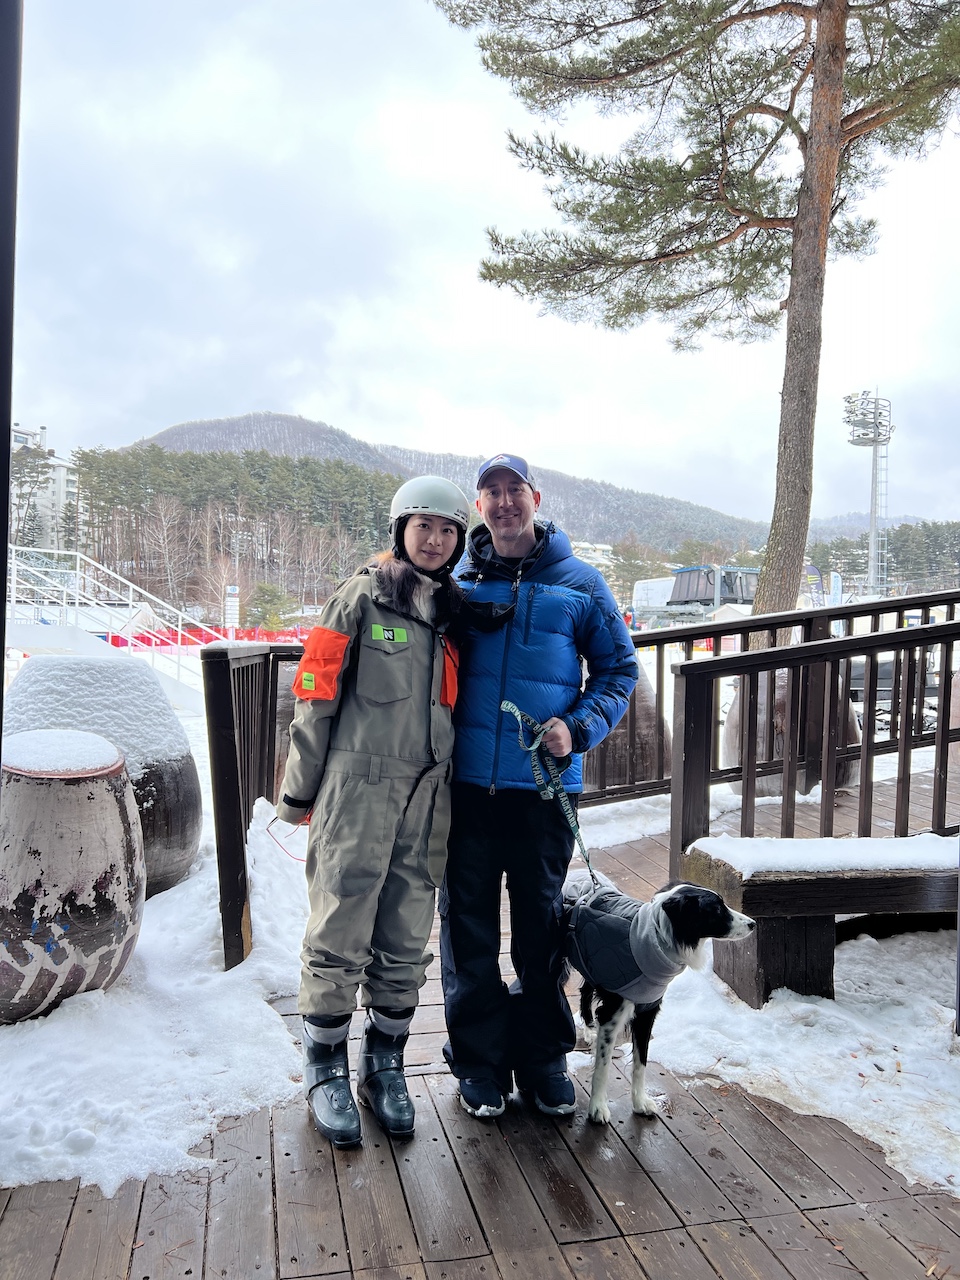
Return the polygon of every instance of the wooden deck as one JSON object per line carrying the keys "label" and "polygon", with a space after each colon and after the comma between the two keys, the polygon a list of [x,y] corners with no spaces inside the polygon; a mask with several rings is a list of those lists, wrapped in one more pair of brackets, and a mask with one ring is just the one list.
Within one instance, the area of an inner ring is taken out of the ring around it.
{"label": "wooden deck", "polygon": [[[203,1153],[214,1160],[210,1173],[159,1176],[125,1184],[111,1200],[74,1180],[0,1190],[0,1280],[305,1280],[309,1277],[374,1280],[635,1280],[828,1280],[836,1275],[881,1280],[960,1276],[960,1199],[905,1183],[876,1149],[836,1121],[794,1114],[777,1104],[699,1079],[681,1081],[654,1065],[648,1075],[652,1087],[670,1098],[667,1111],[652,1121],[632,1116],[625,1075],[612,1072],[612,1125],[589,1125],[582,1109],[572,1118],[549,1120],[515,1100],[498,1122],[476,1122],[459,1109],[455,1082],[442,1067],[443,1019],[437,961],[433,964],[406,1055],[417,1112],[417,1135],[407,1143],[391,1143],[364,1112],[364,1147],[337,1153],[312,1128],[303,1102],[223,1122]],[[594,863],[627,891],[643,898],[666,879],[666,835],[593,852]],[[838,835],[856,816],[856,795],[838,801]],[[776,834],[777,807],[759,808],[757,834]],[[293,1000],[277,1002],[291,1032],[300,1035]],[[581,1103],[586,1102],[589,1068],[577,1080]],[[350,1040],[355,1057],[361,1023],[357,1015]],[[722,825],[735,830],[735,814]]]}

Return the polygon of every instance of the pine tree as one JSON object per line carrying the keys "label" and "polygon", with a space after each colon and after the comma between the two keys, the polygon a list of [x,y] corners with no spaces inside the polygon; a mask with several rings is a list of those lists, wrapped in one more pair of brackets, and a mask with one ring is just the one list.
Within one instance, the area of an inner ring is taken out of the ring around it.
{"label": "pine tree", "polygon": [[35,546],[40,542],[41,523],[36,504],[37,499],[47,486],[52,468],[47,453],[43,450],[24,446],[12,451],[10,457],[10,488],[11,504],[9,537],[13,543],[26,546]]}
{"label": "pine tree", "polygon": [[771,333],[786,313],[786,343],[774,512],[755,611],[792,608],[801,577],[812,495],[813,443],[827,251],[860,253],[870,245],[872,224],[853,215],[854,202],[875,181],[877,150],[893,155],[915,152],[942,133],[960,95],[960,8],[955,0],[819,0],[434,0],[453,23],[481,29],[479,44],[488,70],[510,81],[524,104],[541,114],[559,116],[568,103],[589,99],[603,112],[630,112],[637,129],[617,155],[592,155],[554,136],[511,137],[511,149],[525,167],[544,176],[554,205],[571,229],[508,236],[490,232],[493,251],[480,276],[571,318],[623,329],[655,313],[673,320],[678,345],[689,345],[704,331],[747,340]]}

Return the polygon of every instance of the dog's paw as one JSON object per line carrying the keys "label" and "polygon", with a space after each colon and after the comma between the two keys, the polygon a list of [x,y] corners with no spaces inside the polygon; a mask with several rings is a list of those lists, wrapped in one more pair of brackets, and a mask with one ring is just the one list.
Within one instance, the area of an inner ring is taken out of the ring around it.
{"label": "dog's paw", "polygon": [[591,1100],[588,1107],[588,1119],[592,1122],[598,1124],[608,1124],[610,1121],[610,1111],[608,1103],[604,1100]]}
{"label": "dog's paw", "polygon": [[632,1097],[632,1110],[634,1114],[640,1115],[648,1118],[653,1117],[659,1113],[660,1107],[657,1100],[645,1092],[635,1093]]}

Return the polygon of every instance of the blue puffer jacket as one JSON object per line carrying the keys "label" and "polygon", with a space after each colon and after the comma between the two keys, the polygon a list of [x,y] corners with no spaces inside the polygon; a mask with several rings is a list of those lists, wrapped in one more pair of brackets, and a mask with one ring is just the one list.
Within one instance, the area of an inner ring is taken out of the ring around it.
{"label": "blue puffer jacket", "polygon": [[[506,564],[494,553],[490,533],[483,525],[472,530],[465,557],[454,575],[466,594],[457,629],[461,647],[459,693],[455,716],[454,780],[506,789],[536,789],[529,754],[519,746],[517,720],[499,708],[505,698],[541,723],[557,715],[570,727],[575,755],[561,778],[569,793],[582,791],[581,753],[599,743],[623,716],[638,673],[636,653],[613,596],[599,571],[574,557],[568,537],[551,525],[536,525],[537,545],[520,563]],[[492,607],[516,605],[514,613],[501,626],[481,615]],[[583,689],[581,659],[585,659],[588,675]]]}

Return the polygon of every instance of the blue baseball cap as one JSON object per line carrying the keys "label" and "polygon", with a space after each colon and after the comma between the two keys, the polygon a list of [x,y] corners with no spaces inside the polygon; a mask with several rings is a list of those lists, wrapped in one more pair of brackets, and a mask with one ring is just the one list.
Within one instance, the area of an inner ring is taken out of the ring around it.
{"label": "blue baseball cap", "polygon": [[491,471],[502,469],[507,469],[516,475],[523,481],[529,484],[535,491],[536,487],[534,479],[529,470],[526,460],[519,456],[500,453],[483,462],[480,466],[477,478],[477,490],[481,488],[484,476]]}

